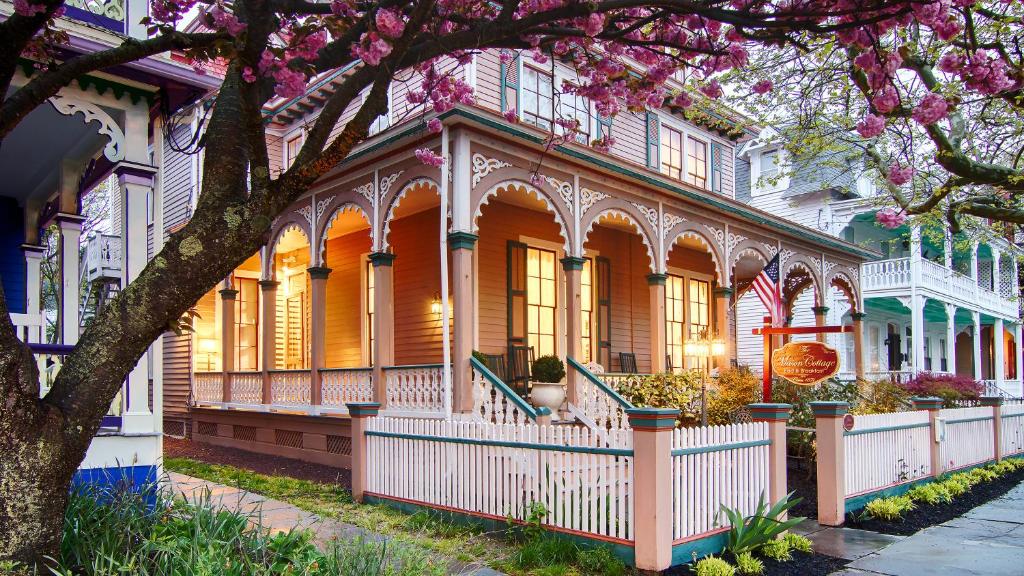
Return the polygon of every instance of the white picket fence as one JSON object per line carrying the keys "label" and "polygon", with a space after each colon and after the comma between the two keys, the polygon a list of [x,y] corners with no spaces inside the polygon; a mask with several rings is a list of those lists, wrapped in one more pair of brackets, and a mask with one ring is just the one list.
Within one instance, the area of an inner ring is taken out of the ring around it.
{"label": "white picket fence", "polygon": [[1006,404],[1001,407],[1002,413],[1002,432],[1000,441],[1002,453],[1005,455],[1011,455],[1024,453],[1024,404]]}
{"label": "white picket fence", "polygon": [[884,414],[857,415],[853,429],[847,432],[844,439],[846,496],[850,497],[925,477],[931,475],[930,450],[931,435],[928,411],[914,411]]}
{"label": "white picket fence", "polygon": [[691,539],[719,528],[718,522],[726,518],[720,514],[721,507],[738,508],[747,516],[753,513],[760,497],[769,500],[769,449],[768,424],[763,422],[677,429],[673,431],[672,447],[673,539],[677,541]]}
{"label": "white picket fence", "polygon": [[632,436],[630,431],[610,431],[613,447],[584,428],[529,424],[497,424],[489,422],[377,417],[367,423],[367,494],[494,518],[527,518],[532,503],[542,503],[548,512],[542,522],[547,526],[625,543],[633,540]]}
{"label": "white picket fence", "polygon": [[940,409],[938,417],[944,421],[945,430],[944,438],[940,444],[940,460],[944,471],[954,470],[983,462],[994,458],[994,444],[993,411],[991,407]]}
{"label": "white picket fence", "polygon": [[373,401],[372,368],[331,368],[320,370],[321,388],[321,400],[322,408],[326,411],[338,411],[347,413],[347,404],[355,402],[365,403]]}

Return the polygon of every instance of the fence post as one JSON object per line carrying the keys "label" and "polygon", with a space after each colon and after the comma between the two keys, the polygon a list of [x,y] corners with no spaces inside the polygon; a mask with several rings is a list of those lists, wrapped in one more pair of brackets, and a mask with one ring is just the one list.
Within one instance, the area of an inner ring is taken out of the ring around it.
{"label": "fence post", "polygon": [[987,396],[980,399],[982,406],[992,407],[993,416],[994,460],[999,461],[1005,457],[1002,451],[1002,430],[1001,407],[1003,402],[1003,398],[999,396]]}
{"label": "fence post", "polygon": [[367,442],[365,433],[367,428],[368,419],[377,416],[380,408],[380,403],[370,402],[368,403],[348,403],[347,407],[349,411],[351,426],[351,463],[352,495],[355,502],[362,503],[367,484]]}
{"label": "fence post", "polygon": [[768,437],[770,441],[768,469],[769,479],[769,497],[771,504],[778,502],[788,494],[786,461],[787,455],[787,440],[786,425],[792,409],[791,404],[767,403],[756,403],[748,406],[754,422],[768,422]]}
{"label": "fence post", "polygon": [[930,434],[929,444],[930,450],[930,458],[931,476],[938,477],[943,471],[943,467],[940,454],[940,440],[938,432],[938,414],[943,405],[943,399],[935,397],[913,397],[911,400],[914,410],[928,410],[929,414]]}
{"label": "fence post", "polygon": [[672,505],[673,501],[672,484],[672,435],[679,410],[662,408],[635,408],[626,410],[633,433],[633,448],[634,452],[633,475],[635,565],[640,570],[660,571],[670,567],[672,558]]}
{"label": "fence post", "polygon": [[817,452],[816,465],[818,492],[818,524],[829,526],[841,526],[845,518],[845,450],[843,420],[849,409],[848,402],[820,401],[810,403],[816,422],[816,438]]}

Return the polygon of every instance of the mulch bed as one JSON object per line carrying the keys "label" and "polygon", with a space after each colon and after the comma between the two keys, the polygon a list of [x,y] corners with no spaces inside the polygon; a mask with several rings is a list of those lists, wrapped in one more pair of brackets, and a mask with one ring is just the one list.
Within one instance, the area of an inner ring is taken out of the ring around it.
{"label": "mulch bed", "polygon": [[817,518],[817,482],[815,470],[807,470],[808,464],[804,463],[802,469],[798,469],[791,464],[787,468],[787,487],[789,492],[795,492],[794,498],[801,498],[800,502],[789,510],[789,517],[804,517],[813,519]]}
{"label": "mulch bed", "polygon": [[349,470],[288,458],[196,442],[190,440],[164,437],[164,457],[184,457],[212,464],[228,465],[266,475],[277,476],[284,476],[297,479],[325,483],[339,484],[347,489],[351,489],[351,476]]}
{"label": "mulch bed", "polygon": [[978,484],[965,494],[955,498],[948,504],[943,503],[932,505],[916,503],[917,508],[905,515],[903,519],[892,522],[856,517],[848,514],[847,527],[869,530],[881,533],[895,535],[911,535],[924,528],[946,522],[963,514],[980,505],[988,502],[1005,494],[1024,480],[1024,469],[1000,477],[992,481]]}
{"label": "mulch bed", "polygon": [[[794,552],[791,561],[783,562],[762,558],[765,568],[763,576],[825,576],[843,568],[850,561],[819,554],[810,554],[798,552]],[[690,565],[686,565],[673,568],[663,573],[668,576],[690,576],[695,574]]]}

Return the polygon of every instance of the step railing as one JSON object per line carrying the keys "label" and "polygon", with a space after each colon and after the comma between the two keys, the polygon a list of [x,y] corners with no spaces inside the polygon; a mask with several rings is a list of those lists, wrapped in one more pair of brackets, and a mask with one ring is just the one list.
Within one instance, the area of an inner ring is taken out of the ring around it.
{"label": "step railing", "polygon": [[472,413],[475,419],[485,422],[499,424],[522,424],[528,422],[536,422],[538,416],[546,416],[550,414],[550,410],[543,407],[535,409],[476,358],[470,357],[472,378],[473,406]]}
{"label": "step railing", "polygon": [[355,402],[364,403],[373,401],[372,368],[368,367],[359,367],[357,368],[326,368],[320,369],[320,379],[322,411],[331,411],[348,412],[346,404]]}
{"label": "step railing", "polygon": [[445,399],[448,394],[443,377],[443,364],[419,364],[410,365],[386,366],[382,368],[385,380],[386,410],[389,415],[427,416],[443,416],[445,412]]}
{"label": "step railing", "polygon": [[601,433],[608,430],[617,430],[629,428],[626,410],[634,408],[632,404],[576,360],[567,356],[567,362],[571,370],[575,371],[580,377],[576,379],[576,389],[577,403],[568,403],[569,411],[587,426]]}

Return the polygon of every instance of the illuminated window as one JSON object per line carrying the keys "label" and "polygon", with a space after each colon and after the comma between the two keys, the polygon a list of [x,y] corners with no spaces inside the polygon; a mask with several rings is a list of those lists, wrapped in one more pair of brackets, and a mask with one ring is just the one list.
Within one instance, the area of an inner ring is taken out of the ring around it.
{"label": "illuminated window", "polygon": [[685,340],[685,313],[684,278],[676,275],[668,275],[666,281],[666,340],[667,352],[674,370],[684,369],[683,345]]}
{"label": "illuminated window", "polygon": [[285,169],[289,168],[293,163],[298,155],[304,140],[302,134],[300,133],[297,135],[286,140],[285,159]]}
{"label": "illuminated window", "polygon": [[707,143],[688,136],[687,141],[687,168],[685,181],[698,187],[703,188],[707,188]]}
{"label": "illuminated window", "polygon": [[522,111],[523,120],[546,130],[552,130],[553,114],[553,78],[551,74],[529,66],[523,66],[522,94],[523,98]]}
{"label": "illuminated window", "polygon": [[[689,339],[706,339],[712,337],[710,326],[710,308],[709,304],[710,282],[689,278],[688,285],[688,297],[689,313],[688,319]],[[695,368],[703,368],[703,359],[695,358],[689,358],[688,367]]]}
{"label": "illuminated window", "polygon": [[591,362],[593,358],[593,335],[592,331],[593,313],[593,272],[592,259],[586,258],[583,267],[581,274],[581,348],[582,362],[587,363]]}
{"label": "illuminated window", "polygon": [[661,172],[669,177],[677,179],[682,179],[683,153],[683,136],[681,132],[663,125],[661,129]]}
{"label": "illuminated window", "polygon": [[527,318],[528,345],[533,347],[537,357],[556,353],[555,342],[556,300],[556,255],[554,251],[530,247],[527,251]]}
{"label": "illuminated window", "polygon": [[289,275],[284,284],[285,288],[283,296],[283,319],[284,347],[283,351],[284,369],[308,369],[308,348],[309,319],[308,302],[306,288],[307,275],[303,272]]}
{"label": "illuminated window", "polygon": [[254,371],[259,370],[259,287],[256,279],[235,277],[234,284],[238,292],[235,302],[235,336],[237,367],[238,371]]}
{"label": "illuminated window", "polygon": [[366,357],[368,360],[368,365],[372,366],[374,362],[374,340],[375,336],[374,323],[374,271],[372,263],[367,262],[365,271],[366,277],[365,303],[364,308],[366,312],[364,333],[367,335],[367,343],[368,347]]}

